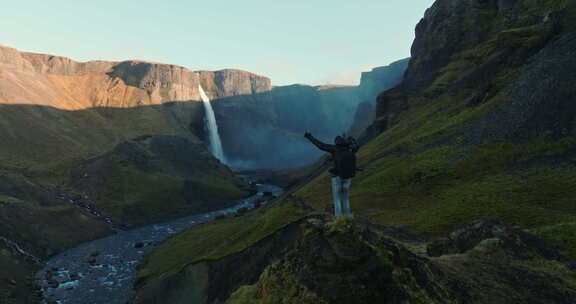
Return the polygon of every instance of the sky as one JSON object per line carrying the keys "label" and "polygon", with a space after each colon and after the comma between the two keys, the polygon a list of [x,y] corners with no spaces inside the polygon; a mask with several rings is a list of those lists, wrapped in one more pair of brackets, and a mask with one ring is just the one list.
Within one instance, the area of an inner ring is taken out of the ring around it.
{"label": "sky", "polygon": [[68,57],[78,61],[101,60],[119,61],[137,59],[180,65],[193,70],[217,70],[227,68],[242,69],[271,78],[273,86],[303,83],[312,85],[333,84],[358,84],[362,72],[409,56],[415,26],[435,0],[358,0],[354,1],[302,0],[282,1],[278,0],[210,1],[182,0],[100,0],[96,1],[76,0],[23,0],[3,4],[0,22],[0,44],[16,48],[22,51],[53,54]]}

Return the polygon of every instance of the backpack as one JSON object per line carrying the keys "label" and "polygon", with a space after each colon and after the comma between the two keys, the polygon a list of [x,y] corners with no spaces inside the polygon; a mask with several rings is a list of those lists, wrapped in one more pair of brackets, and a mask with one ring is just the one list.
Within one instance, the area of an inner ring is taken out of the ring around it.
{"label": "backpack", "polygon": [[356,165],[356,156],[355,154],[358,149],[358,145],[355,140],[351,136],[346,140],[348,141],[347,145],[343,150],[339,151],[340,156],[339,162],[337,165],[337,170],[338,174],[341,178],[345,178],[345,179],[354,177],[357,170]]}

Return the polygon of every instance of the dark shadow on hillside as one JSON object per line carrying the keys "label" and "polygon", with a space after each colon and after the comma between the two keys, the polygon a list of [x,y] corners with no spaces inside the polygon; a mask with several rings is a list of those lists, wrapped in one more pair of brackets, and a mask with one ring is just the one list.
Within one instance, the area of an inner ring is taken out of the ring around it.
{"label": "dark shadow on hillside", "polygon": [[[98,107],[79,110],[63,110],[49,106],[18,104],[0,105],[0,116],[3,126],[0,130],[0,138],[2,145],[0,156],[4,159],[25,159],[40,163],[65,158],[70,154],[73,158],[99,155],[103,152],[112,149],[117,143],[144,135],[173,134],[187,137],[196,142],[203,142],[206,147],[208,139],[204,123],[205,110],[202,102],[166,102],[161,105],[147,105],[128,108]],[[213,101],[226,155],[234,164],[251,168],[285,168],[313,162],[320,156],[304,139],[301,134],[296,134],[278,127],[270,103],[268,109],[263,109],[263,105],[253,101],[254,96],[236,96]]]}

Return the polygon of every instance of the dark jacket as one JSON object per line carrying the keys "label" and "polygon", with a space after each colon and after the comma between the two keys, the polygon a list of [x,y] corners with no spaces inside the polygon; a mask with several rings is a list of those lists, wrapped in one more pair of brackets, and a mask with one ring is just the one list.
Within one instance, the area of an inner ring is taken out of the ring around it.
{"label": "dark jacket", "polygon": [[350,178],[355,176],[356,170],[356,159],[354,154],[358,151],[359,147],[355,142],[343,145],[337,145],[327,144],[322,142],[314,137],[310,134],[307,134],[306,138],[312,142],[316,147],[331,154],[332,158],[333,167],[330,171],[334,176],[338,176],[342,178]]}

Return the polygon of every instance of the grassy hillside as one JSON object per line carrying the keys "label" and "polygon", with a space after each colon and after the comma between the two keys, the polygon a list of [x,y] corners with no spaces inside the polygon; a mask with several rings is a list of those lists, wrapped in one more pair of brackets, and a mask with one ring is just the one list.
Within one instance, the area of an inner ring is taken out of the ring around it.
{"label": "grassy hillside", "polygon": [[180,234],[177,238],[170,239],[149,257],[150,263],[143,267],[138,275],[142,277],[154,278],[176,272],[187,265],[196,263],[203,260],[217,260],[221,258],[241,251],[294,221],[315,213],[306,209],[294,199],[287,198],[281,202],[273,205],[268,208],[262,209],[242,217],[233,217],[208,223],[199,227]]}

